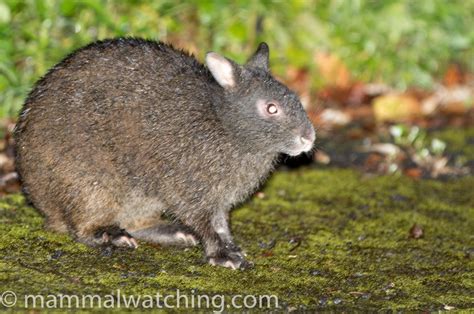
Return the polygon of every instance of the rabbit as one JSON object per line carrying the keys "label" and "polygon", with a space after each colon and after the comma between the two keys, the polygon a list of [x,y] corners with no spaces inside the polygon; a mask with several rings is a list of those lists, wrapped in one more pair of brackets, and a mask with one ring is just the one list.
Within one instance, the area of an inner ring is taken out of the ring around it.
{"label": "rabbit", "polygon": [[269,47],[263,42],[243,66],[214,52],[206,53],[204,66],[192,56],[165,43],[137,38],[117,38],[95,42],[77,50],[53,67],[36,84],[28,96],[19,117],[15,131],[17,169],[23,184],[23,191],[35,208],[44,213],[48,230],[71,234],[77,241],[93,246],[125,247],[136,248],[139,241],[168,245],[191,246],[202,243],[208,264],[243,270],[252,266],[241,249],[235,244],[229,228],[229,211],[250,197],[275,167],[280,153],[295,156],[311,150],[315,139],[315,131],[297,95],[273,77],[269,70]]}

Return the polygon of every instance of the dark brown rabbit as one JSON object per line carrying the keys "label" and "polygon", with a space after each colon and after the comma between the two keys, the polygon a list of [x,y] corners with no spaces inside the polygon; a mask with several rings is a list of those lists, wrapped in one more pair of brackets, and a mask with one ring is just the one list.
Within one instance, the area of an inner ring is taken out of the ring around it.
{"label": "dark brown rabbit", "polygon": [[22,179],[25,193],[34,205],[46,215],[48,228],[60,232],[69,232],[79,241],[92,245],[104,244],[137,247],[136,239],[168,245],[194,245],[201,240],[209,263],[234,268],[244,268],[250,265],[234,242],[229,230],[229,211],[237,204],[245,200],[269,174],[279,153],[297,155],[312,148],[315,132],[297,96],[285,86],[271,76],[268,66],[268,47],[264,42],[245,65],[240,65],[213,52],[206,54],[206,67],[191,56],[164,43],[132,38],[121,38],[96,42],[74,52],[53,68],[38,82],[27,98],[15,131],[18,170]]}

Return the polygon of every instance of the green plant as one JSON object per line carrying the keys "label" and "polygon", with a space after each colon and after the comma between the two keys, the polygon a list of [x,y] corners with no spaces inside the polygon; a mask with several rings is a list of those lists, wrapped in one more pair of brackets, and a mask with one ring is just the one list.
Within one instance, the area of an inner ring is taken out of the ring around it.
{"label": "green plant", "polygon": [[412,151],[420,157],[426,157],[430,155],[436,156],[438,157],[442,156],[445,151],[446,147],[446,143],[438,138],[432,138],[430,141],[428,138],[427,132],[417,126],[413,126],[409,129],[406,125],[398,124],[390,127],[390,133],[392,136],[395,143],[401,147]]}
{"label": "green plant", "polygon": [[0,0],[0,116],[15,116],[32,84],[52,66],[72,50],[93,40],[119,36],[139,36],[169,41],[202,57],[205,51],[218,50],[241,62],[254,49],[259,41],[268,41],[272,49],[273,71],[283,78],[289,65],[310,69],[314,89],[326,83],[319,78],[314,56],[318,51],[325,51],[338,56],[349,67],[355,79],[365,81],[383,81],[402,88],[412,84],[428,87],[450,62],[459,62],[469,69],[474,69],[473,49],[474,31],[471,24],[474,19],[474,1],[447,1],[438,0],[430,1],[391,0],[385,1],[362,0],[358,1],[324,0],[289,1],[256,1],[240,0],[228,1],[168,0],[156,1],[134,0],[113,1],[101,0]]}

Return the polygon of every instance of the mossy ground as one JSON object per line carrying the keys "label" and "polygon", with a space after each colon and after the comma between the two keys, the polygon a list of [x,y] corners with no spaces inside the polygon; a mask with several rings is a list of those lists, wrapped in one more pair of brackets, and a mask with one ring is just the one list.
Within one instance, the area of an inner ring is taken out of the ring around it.
{"label": "mossy ground", "polygon": [[438,138],[448,144],[448,148],[450,153],[459,154],[463,156],[466,160],[470,161],[474,161],[474,127],[470,127],[466,128],[452,128],[440,130],[432,133],[431,136],[433,138]]}
{"label": "mossy ground", "polygon": [[[284,309],[358,309],[435,310],[450,306],[460,309],[474,308],[474,198],[472,194],[474,177],[467,177],[446,182],[432,181],[415,181],[409,178],[392,176],[378,177],[366,177],[350,170],[304,168],[294,171],[279,171],[270,180],[259,195],[234,212],[232,222],[235,238],[255,264],[254,270],[233,271],[204,264],[200,247],[186,250],[160,247],[144,244],[134,251],[116,251],[111,256],[72,241],[70,237],[43,231],[43,218],[33,209],[25,204],[22,195],[12,195],[0,201],[0,276],[1,290],[13,290],[18,296],[18,306],[22,306],[22,295],[27,294],[111,294],[119,289],[123,294],[136,295],[174,294],[178,288],[182,294],[224,294],[228,298],[234,295],[276,295],[279,299],[279,306]],[[423,238],[409,238],[409,230],[415,222],[424,230]]]}

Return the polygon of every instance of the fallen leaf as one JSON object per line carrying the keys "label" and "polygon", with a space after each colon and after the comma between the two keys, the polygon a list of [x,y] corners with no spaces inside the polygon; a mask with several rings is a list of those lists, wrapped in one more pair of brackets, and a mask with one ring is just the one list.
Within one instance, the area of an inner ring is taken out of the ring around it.
{"label": "fallen leaf", "polygon": [[328,85],[333,86],[344,87],[348,87],[351,82],[351,78],[350,73],[347,67],[339,57],[333,54],[320,52],[315,55],[315,60],[319,70],[319,74],[322,80]]}
{"label": "fallen leaf", "polygon": [[326,165],[330,163],[331,160],[329,155],[326,153],[320,150],[317,150],[314,155],[314,157],[315,161],[321,164],[322,164]]}
{"label": "fallen leaf", "polygon": [[405,175],[406,175],[410,177],[415,179],[419,179],[422,175],[422,170],[419,168],[408,168],[404,171]]}
{"label": "fallen leaf", "polygon": [[266,251],[264,251],[261,256],[264,257],[270,257],[274,255],[274,253],[272,251],[268,250]]}
{"label": "fallen leaf", "polygon": [[401,152],[400,148],[396,145],[391,143],[378,143],[372,145],[367,148],[364,149],[365,151],[378,153],[383,155],[392,156],[396,156],[401,153]]}
{"label": "fallen leaf", "polygon": [[340,110],[329,108],[324,110],[321,114],[321,120],[325,123],[332,125],[342,126],[347,124],[351,121],[351,117],[346,113]]}
{"label": "fallen leaf", "polygon": [[374,99],[373,103],[373,107],[374,113],[376,120],[381,121],[391,121],[410,120],[417,117],[421,114],[421,107],[419,101],[415,98],[411,96],[405,95],[390,94],[388,95],[380,96]]}
{"label": "fallen leaf", "polygon": [[458,64],[451,64],[448,68],[444,76],[444,83],[448,86],[454,86],[462,83],[463,81],[463,74]]}
{"label": "fallen leaf", "polygon": [[369,171],[375,171],[377,168],[378,170],[378,165],[382,162],[383,158],[381,155],[373,153],[374,154],[370,154],[365,161],[365,168]]}
{"label": "fallen leaf", "polygon": [[419,238],[423,237],[424,232],[422,228],[422,227],[415,223],[411,228],[409,232],[411,238],[415,239],[419,239]]}

